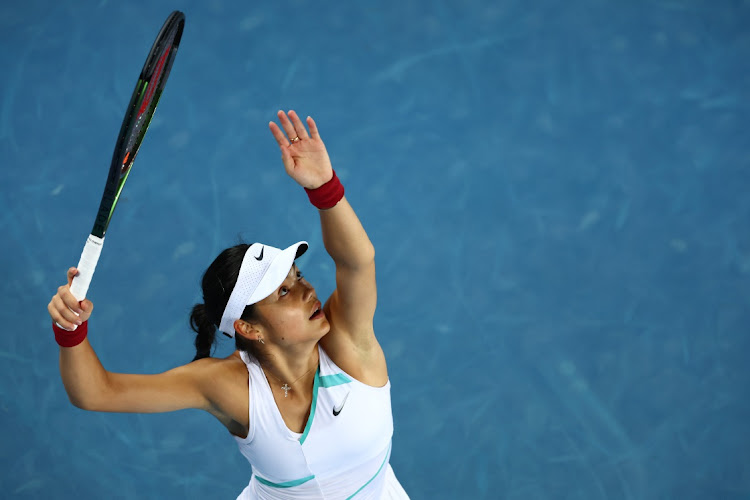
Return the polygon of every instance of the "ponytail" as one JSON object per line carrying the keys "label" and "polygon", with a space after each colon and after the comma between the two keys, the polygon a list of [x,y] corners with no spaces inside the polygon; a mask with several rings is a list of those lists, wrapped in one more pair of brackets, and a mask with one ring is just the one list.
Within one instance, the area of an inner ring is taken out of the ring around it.
{"label": "ponytail", "polygon": [[[193,308],[190,317],[190,326],[197,335],[195,339],[196,354],[194,360],[210,357],[213,348],[216,343],[216,333],[224,310],[238,278],[241,265],[246,251],[250,245],[246,244],[241,244],[225,249],[213,262],[204,273],[201,283],[203,295],[203,303],[196,304]],[[245,340],[239,335],[235,335],[235,345],[238,350],[244,351],[260,360],[263,356],[255,342]],[[240,319],[247,321],[254,321],[258,320],[254,305],[246,306]]]}
{"label": "ponytail", "polygon": [[190,318],[190,326],[197,334],[195,341],[196,353],[193,361],[211,356],[211,352],[216,340],[215,336],[216,330],[216,326],[209,318],[207,313],[205,304],[196,304],[192,310]]}

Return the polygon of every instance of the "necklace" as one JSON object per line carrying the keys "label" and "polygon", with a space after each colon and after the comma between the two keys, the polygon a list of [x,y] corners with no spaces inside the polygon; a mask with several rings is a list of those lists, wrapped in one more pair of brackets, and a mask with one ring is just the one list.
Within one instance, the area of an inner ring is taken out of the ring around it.
{"label": "necklace", "polygon": [[[285,392],[284,397],[287,398],[289,391],[291,391],[292,387],[278,378],[267,370],[266,369],[266,373],[271,375],[274,379],[280,383],[284,383],[280,388]],[[314,366],[306,372],[292,383],[293,385],[302,378],[310,373],[314,369],[318,366]]]}

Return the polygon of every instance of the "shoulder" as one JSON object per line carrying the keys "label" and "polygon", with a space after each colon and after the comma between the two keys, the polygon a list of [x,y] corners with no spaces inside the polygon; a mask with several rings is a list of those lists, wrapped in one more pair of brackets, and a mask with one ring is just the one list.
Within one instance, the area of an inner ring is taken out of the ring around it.
{"label": "shoulder", "polygon": [[247,386],[247,370],[245,364],[237,352],[225,358],[215,358],[209,357],[199,359],[173,369],[169,373],[176,377],[191,379],[192,384],[200,388],[200,391],[213,406],[223,399],[222,395],[242,386]]}
{"label": "shoulder", "polygon": [[248,384],[248,368],[236,350],[232,355],[222,358],[205,358],[194,361],[187,366],[194,365],[195,374],[199,377],[202,389],[210,405],[208,411],[221,421],[231,432],[237,432],[233,427],[247,425],[247,410],[249,401]]}
{"label": "shoulder", "polygon": [[173,369],[172,372],[179,372],[188,373],[198,377],[219,377],[229,375],[235,372],[239,372],[246,367],[237,350],[233,353],[225,358],[218,358],[208,357],[199,359]]}
{"label": "shoulder", "polygon": [[191,367],[198,376],[206,383],[211,386],[222,385],[239,381],[246,383],[247,377],[247,368],[238,351],[224,358],[203,358],[192,362],[186,366]]}

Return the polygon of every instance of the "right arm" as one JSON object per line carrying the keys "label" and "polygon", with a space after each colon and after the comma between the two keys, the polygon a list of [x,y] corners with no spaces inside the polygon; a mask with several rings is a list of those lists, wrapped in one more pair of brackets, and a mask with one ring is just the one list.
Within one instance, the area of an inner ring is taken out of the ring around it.
{"label": "right arm", "polygon": [[202,381],[210,377],[211,368],[217,360],[208,358],[175,368],[163,373],[152,375],[126,374],[107,371],[102,365],[87,338],[80,345],[71,348],[60,347],[60,369],[62,380],[71,403],[81,409],[106,412],[151,413],[166,412],[190,408],[202,409],[214,413],[207,389]]}
{"label": "right arm", "polygon": [[[216,374],[220,360],[207,358],[155,375],[120,374],[107,371],[102,365],[88,340],[84,339],[82,343],[72,347],[60,347],[60,369],[62,380],[71,403],[82,409],[109,412],[135,412],[144,413],[165,412],[189,408],[203,409],[214,414],[221,413],[216,405],[212,403],[212,393],[216,393]],[[65,329],[72,330],[74,326],[88,320],[94,305],[88,300],[79,303],[70,291],[70,285],[77,271],[74,267],[68,271],[68,284],[60,287],[47,307],[53,321]]]}

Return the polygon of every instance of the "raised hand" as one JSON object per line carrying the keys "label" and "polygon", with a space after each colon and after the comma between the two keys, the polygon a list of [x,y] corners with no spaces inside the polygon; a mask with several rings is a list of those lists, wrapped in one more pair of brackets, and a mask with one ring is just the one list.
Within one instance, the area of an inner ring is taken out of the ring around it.
{"label": "raised hand", "polygon": [[78,272],[76,268],[72,267],[67,271],[67,284],[60,286],[48,305],[48,311],[53,321],[63,328],[71,331],[75,329],[89,318],[93,310],[93,303],[87,299],[79,303],[70,291],[70,286],[74,277]]}
{"label": "raised hand", "polygon": [[306,121],[309,128],[309,135],[305,125],[293,110],[287,114],[282,111],[277,113],[281,127],[274,122],[269,122],[269,127],[280,148],[282,159],[286,172],[299,184],[304,188],[313,189],[317,188],[329,181],[333,176],[331,162],[314,120],[308,116]]}

